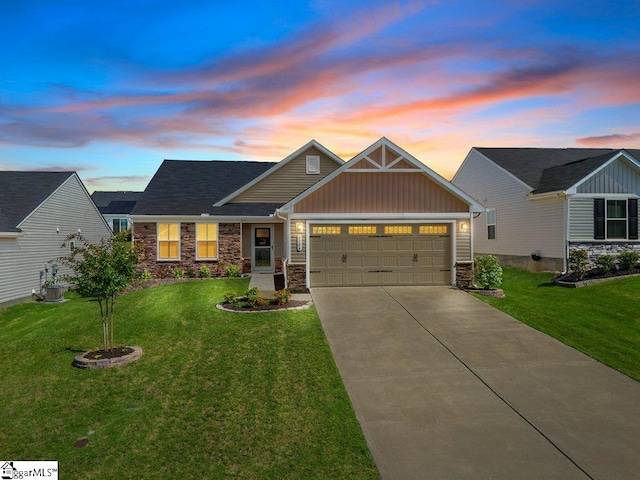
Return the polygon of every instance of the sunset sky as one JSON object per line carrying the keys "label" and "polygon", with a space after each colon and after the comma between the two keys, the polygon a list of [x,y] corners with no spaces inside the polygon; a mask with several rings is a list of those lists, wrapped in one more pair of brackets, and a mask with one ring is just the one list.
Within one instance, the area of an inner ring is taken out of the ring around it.
{"label": "sunset sky", "polygon": [[181,3],[174,0],[1,0],[0,11],[0,170],[76,170],[89,190],[142,190],[164,159],[280,160],[313,138],[347,161],[384,135],[441,174],[450,179],[472,146],[587,147],[640,148],[640,1],[406,1],[392,2],[320,0],[306,2],[190,0]]}

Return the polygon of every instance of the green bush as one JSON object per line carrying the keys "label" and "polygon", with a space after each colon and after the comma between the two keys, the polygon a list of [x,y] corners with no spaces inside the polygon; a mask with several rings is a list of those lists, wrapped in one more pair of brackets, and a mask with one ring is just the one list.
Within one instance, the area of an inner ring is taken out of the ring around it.
{"label": "green bush", "polygon": [[147,268],[144,268],[142,272],[139,273],[139,278],[141,279],[148,280],[152,278],[152,276],[150,272]]}
{"label": "green bush", "polygon": [[177,279],[181,279],[184,278],[185,273],[183,269],[181,268],[174,268],[172,274],[173,274],[173,278]]}
{"label": "green bush", "polygon": [[611,271],[614,267],[614,258],[610,255],[606,254],[602,254],[597,258],[595,263],[598,267],[600,273],[605,274]]}
{"label": "green bush", "polygon": [[204,265],[202,266],[201,266],[199,270],[199,274],[201,278],[209,278],[211,275],[211,270],[208,266]]}
{"label": "green bush", "polygon": [[241,272],[240,271],[239,267],[235,265],[228,265],[225,270],[226,276],[233,278],[239,277]]}
{"label": "green bush", "polygon": [[626,251],[619,254],[617,258],[621,269],[624,270],[629,270],[635,267],[640,259],[640,254],[635,251]]}
{"label": "green bush", "polygon": [[585,276],[587,269],[587,262],[588,254],[586,250],[582,249],[576,249],[570,251],[569,256],[569,271],[573,273],[577,280],[581,280]]}
{"label": "green bush", "polygon": [[482,288],[490,289],[499,287],[502,283],[502,269],[497,258],[492,255],[480,255],[475,258],[474,269],[474,283]]}
{"label": "green bush", "polygon": [[258,287],[253,287],[248,289],[246,293],[246,300],[248,304],[252,307],[256,307],[262,305],[266,303],[266,299],[260,296],[259,292]]}
{"label": "green bush", "polygon": [[190,278],[194,278],[196,275],[195,271],[193,267],[194,266],[189,266],[186,271],[186,276]]}
{"label": "green bush", "polygon": [[275,292],[274,297],[279,305],[283,305],[288,303],[291,297],[291,293],[290,291],[286,289],[282,289]]}
{"label": "green bush", "polygon": [[224,294],[223,298],[225,303],[232,304],[236,302],[236,296],[234,292],[230,292],[231,291],[224,293]]}

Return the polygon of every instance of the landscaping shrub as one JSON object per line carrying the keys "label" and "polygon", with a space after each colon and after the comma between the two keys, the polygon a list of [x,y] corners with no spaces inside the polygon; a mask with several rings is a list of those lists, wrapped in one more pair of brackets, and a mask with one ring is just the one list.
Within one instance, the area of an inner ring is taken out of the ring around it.
{"label": "landscaping shrub", "polygon": [[581,280],[585,275],[587,271],[587,262],[588,254],[586,250],[582,249],[576,249],[570,251],[569,256],[569,270],[573,273],[577,280]]}
{"label": "landscaping shrub", "polygon": [[195,278],[196,274],[196,273],[193,267],[191,266],[189,266],[186,271],[186,276],[190,278]]}
{"label": "landscaping shrub", "polygon": [[290,291],[286,289],[282,289],[275,292],[274,297],[279,305],[283,305],[288,303],[291,297],[291,293]]}
{"label": "landscaping shrub", "polygon": [[211,270],[208,266],[204,265],[202,266],[201,266],[199,270],[199,274],[201,278],[209,278],[211,275]]}
{"label": "landscaping shrub", "polygon": [[598,267],[600,273],[603,274],[609,273],[614,267],[614,258],[610,255],[606,254],[603,254],[597,257],[596,262],[595,262]]}
{"label": "landscaping shrub", "polygon": [[152,278],[152,276],[150,272],[147,268],[144,268],[142,272],[139,273],[139,278],[144,280],[148,280]]}
{"label": "landscaping shrub", "polygon": [[626,251],[619,254],[617,258],[621,270],[628,270],[632,269],[637,265],[640,258],[640,254],[635,251]]}
{"label": "landscaping shrub", "polygon": [[185,273],[183,269],[181,268],[174,268],[172,274],[173,274],[173,278],[180,279],[184,278]]}
{"label": "landscaping shrub", "polygon": [[263,305],[266,303],[266,299],[260,296],[259,292],[258,287],[253,287],[248,289],[246,293],[246,301],[250,306],[255,307]]}
{"label": "landscaping shrub", "polygon": [[475,258],[474,271],[474,283],[484,289],[491,289],[499,287],[502,283],[502,269],[497,258],[492,255],[480,255]]}
{"label": "landscaping shrub", "polygon": [[232,304],[236,302],[236,296],[234,292],[228,291],[229,292],[225,292],[223,298],[225,303]]}
{"label": "landscaping shrub", "polygon": [[227,276],[232,278],[236,278],[240,276],[240,268],[235,265],[228,265],[225,270],[226,277]]}

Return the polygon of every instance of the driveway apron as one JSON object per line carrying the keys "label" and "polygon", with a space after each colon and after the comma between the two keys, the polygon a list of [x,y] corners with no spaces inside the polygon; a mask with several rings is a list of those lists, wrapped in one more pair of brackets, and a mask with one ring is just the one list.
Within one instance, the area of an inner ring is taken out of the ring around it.
{"label": "driveway apron", "polygon": [[382,479],[637,479],[640,474],[640,383],[525,325],[462,291],[447,287],[368,287],[360,288],[313,288],[313,299],[340,372]]}

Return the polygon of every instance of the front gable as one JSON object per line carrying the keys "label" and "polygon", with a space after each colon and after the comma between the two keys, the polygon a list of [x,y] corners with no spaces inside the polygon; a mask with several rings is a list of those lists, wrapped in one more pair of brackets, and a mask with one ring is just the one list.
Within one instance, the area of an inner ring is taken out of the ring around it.
{"label": "front gable", "polygon": [[570,190],[576,193],[611,194],[640,194],[640,166],[635,160],[622,152],[614,158],[600,169],[583,179]]}
{"label": "front gable", "polygon": [[[315,141],[314,139],[281,161],[252,181],[215,204],[219,206],[229,203],[277,203],[284,204],[328,175],[344,164],[343,160]],[[311,160],[314,168],[309,171],[307,159]]]}
{"label": "front gable", "polygon": [[284,206],[282,210],[297,213],[456,213],[483,210],[479,204],[399,147],[384,137],[340,168]]}

